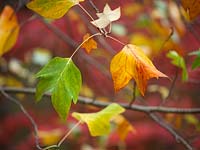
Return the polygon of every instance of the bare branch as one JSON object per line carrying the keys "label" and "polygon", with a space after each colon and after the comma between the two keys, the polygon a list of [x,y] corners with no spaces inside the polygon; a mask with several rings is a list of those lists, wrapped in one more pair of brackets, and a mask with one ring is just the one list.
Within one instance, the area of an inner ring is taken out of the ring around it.
{"label": "bare branch", "polygon": [[[169,113],[186,114],[195,114],[200,113],[200,108],[181,108],[171,107],[153,106],[147,106],[134,104],[130,106],[128,103],[117,103],[120,105],[125,108],[130,110],[143,112],[146,113],[158,112],[161,113]],[[78,101],[79,103],[93,105],[99,107],[105,107],[111,104],[113,102],[106,102],[98,100],[95,100],[91,98],[80,96],[79,95]],[[35,94],[36,90],[33,88],[23,88],[5,87],[0,87],[0,89],[6,91],[4,92],[15,93],[22,93],[31,94]],[[49,94],[45,94],[45,96],[52,96]]]}
{"label": "bare branch", "polygon": [[43,150],[42,149],[39,144],[38,128],[37,125],[34,120],[24,107],[18,100],[6,93],[3,89],[4,88],[0,88],[0,90],[3,96],[12,102],[19,106],[19,107],[26,117],[28,118],[32,125],[34,130],[35,138],[35,142],[36,146],[39,150]]}
{"label": "bare branch", "polygon": [[149,117],[150,117],[157,123],[162,127],[172,134],[178,143],[182,143],[188,150],[193,150],[192,146],[180,135],[169,125],[171,124],[168,124],[160,117],[153,113],[148,113]]}

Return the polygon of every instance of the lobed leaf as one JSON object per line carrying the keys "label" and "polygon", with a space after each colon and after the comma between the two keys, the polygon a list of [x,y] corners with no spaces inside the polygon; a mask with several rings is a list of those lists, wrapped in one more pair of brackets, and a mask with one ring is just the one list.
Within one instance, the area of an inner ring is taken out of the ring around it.
{"label": "lobed leaf", "polygon": [[9,6],[5,6],[0,16],[0,56],[7,52],[13,47],[16,42],[19,32],[19,27],[20,29],[17,19],[17,17],[13,9]]}
{"label": "lobed leaf", "polygon": [[86,123],[89,129],[91,135],[94,136],[98,136],[108,134],[110,130],[110,122],[112,118],[125,111],[125,109],[118,104],[114,103],[112,104],[111,104],[102,110],[98,112],[94,113],[79,113],[75,112],[71,115],[78,120],[80,120],[85,123]]}
{"label": "lobed leaf", "polygon": [[[97,48],[97,44],[96,41],[93,38],[91,38],[88,40],[87,39],[91,36],[87,33],[86,35],[84,35],[84,37],[83,37],[83,41],[85,41],[84,43],[82,44],[82,48],[84,48],[86,50],[87,53],[90,53],[92,50]],[[87,40],[86,42],[85,40]]]}
{"label": "lobed leaf", "polygon": [[112,76],[114,84],[115,91],[119,90],[128,84],[128,83],[132,78],[135,80],[139,90],[142,95],[144,95],[146,88],[147,84],[147,80],[154,77],[158,78],[159,77],[167,77],[166,75],[156,69],[156,68],[151,61],[144,53],[140,47],[130,44],[129,44],[124,46],[124,47],[119,53],[114,56],[111,62],[110,69]]}
{"label": "lobed leaf", "polygon": [[36,89],[36,100],[39,101],[44,93],[47,92],[51,92],[52,94],[52,103],[55,109],[58,113],[61,118],[65,119],[67,115],[71,105],[71,101],[72,99],[75,104],[77,102],[82,82],[80,70],[78,69],[70,58],[62,58],[56,57],[50,61],[43,69],[36,74],[36,77],[39,78],[39,82]]}

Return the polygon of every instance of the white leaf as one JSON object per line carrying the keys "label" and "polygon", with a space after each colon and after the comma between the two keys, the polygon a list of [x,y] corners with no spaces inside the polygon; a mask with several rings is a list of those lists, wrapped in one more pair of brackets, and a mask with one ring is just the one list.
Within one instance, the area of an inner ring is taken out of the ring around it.
{"label": "white leaf", "polygon": [[110,23],[119,19],[121,15],[120,7],[116,8],[117,9],[111,10],[111,9],[107,3],[104,8],[103,13],[96,13],[96,14],[98,17],[99,18],[93,21],[90,22],[95,26],[99,28],[104,28],[110,24]]}

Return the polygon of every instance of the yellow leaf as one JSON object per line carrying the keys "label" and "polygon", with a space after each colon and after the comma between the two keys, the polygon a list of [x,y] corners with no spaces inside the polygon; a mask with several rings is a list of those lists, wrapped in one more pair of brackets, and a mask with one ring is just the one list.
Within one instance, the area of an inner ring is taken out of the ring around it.
{"label": "yellow leaf", "polygon": [[124,47],[119,53],[114,56],[111,62],[110,69],[114,83],[115,92],[119,90],[128,84],[128,83],[132,78],[135,80],[139,90],[143,96],[145,92],[147,84],[147,80],[154,77],[158,78],[159,77],[167,77],[166,75],[161,72],[157,70],[151,61],[144,53],[140,47],[130,44],[124,46]]}
{"label": "yellow leaf", "polygon": [[13,9],[9,6],[5,6],[0,16],[0,56],[1,56],[5,53],[9,51],[14,45],[17,39],[19,31],[19,25],[17,19],[17,18]]}
{"label": "yellow leaf", "polygon": [[36,12],[42,16],[48,18],[54,19],[58,19],[65,15],[68,10],[75,5],[79,4],[79,2],[85,1],[83,0],[34,0],[30,2],[27,5],[28,8]]}
{"label": "yellow leaf", "polygon": [[136,133],[136,130],[135,129],[127,119],[121,115],[119,115],[115,117],[111,120],[116,124],[117,124],[117,132],[120,138],[120,140],[124,141],[127,136],[129,132]]}
{"label": "yellow leaf", "polygon": [[40,130],[38,134],[41,141],[43,145],[51,145],[56,144],[60,139],[62,135],[63,137],[63,131],[60,129],[52,129],[54,130],[50,130],[44,131],[46,130]]}
{"label": "yellow leaf", "polygon": [[182,5],[183,7],[189,15],[191,20],[193,20],[198,16],[200,15],[200,1],[198,0],[181,0]]}
{"label": "yellow leaf", "polygon": [[89,53],[90,53],[92,49],[96,49],[97,48],[97,44],[95,40],[92,38],[89,39],[90,35],[88,33],[83,37],[83,41],[86,41],[82,44],[82,48],[84,48],[88,54]]}

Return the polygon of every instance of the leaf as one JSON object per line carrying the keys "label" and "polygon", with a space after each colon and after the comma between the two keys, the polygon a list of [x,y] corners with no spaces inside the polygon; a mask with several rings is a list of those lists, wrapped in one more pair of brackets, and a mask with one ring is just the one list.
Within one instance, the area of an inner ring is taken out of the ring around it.
{"label": "leaf", "polygon": [[167,57],[171,59],[172,60],[171,63],[176,66],[182,69],[182,81],[187,81],[188,80],[188,76],[187,69],[185,63],[184,58],[181,56],[175,51],[169,51],[167,55]]}
{"label": "leaf", "polygon": [[111,120],[116,124],[117,124],[117,132],[120,138],[120,140],[124,141],[126,138],[129,132],[136,133],[136,130],[126,118],[121,115],[119,115],[115,117]]}
{"label": "leaf", "polygon": [[125,109],[119,105],[115,103],[111,104],[102,110],[98,112],[94,113],[79,113],[75,112],[71,115],[78,120],[82,120],[81,121],[86,123],[92,136],[99,136],[104,135],[109,133],[110,129],[110,122],[112,118],[125,111]]}
{"label": "leaf", "polygon": [[193,62],[192,65],[192,69],[196,69],[196,68],[200,67],[200,50],[196,50],[198,51],[191,52],[190,55],[196,55],[197,56]]}
{"label": "leaf", "polygon": [[64,16],[69,9],[73,6],[79,4],[79,2],[84,1],[85,0],[34,0],[30,2],[26,5],[29,9],[30,9],[34,11],[44,17],[52,19],[58,19]]}
{"label": "leaf", "polygon": [[110,24],[110,23],[119,19],[121,15],[120,7],[116,8],[117,9],[111,10],[111,9],[107,3],[104,8],[103,13],[96,13],[96,14],[98,17],[98,19],[90,22],[95,26],[99,28],[104,28]]}
{"label": "leaf", "polygon": [[181,0],[182,5],[185,10],[187,13],[188,14],[189,14],[191,20],[193,20],[198,16],[200,15],[200,4],[199,0]]}
{"label": "leaf", "polygon": [[53,59],[52,59],[41,71],[36,74],[36,77],[39,78],[39,82],[36,89],[36,100],[39,101],[44,93],[47,92],[51,92],[52,94],[52,103],[55,109],[58,113],[61,118],[65,119],[67,115],[71,105],[71,101],[72,99],[75,104],[77,102],[82,82],[80,70],[78,69],[70,58],[61,58],[57,57]]}
{"label": "leaf", "polygon": [[61,129],[57,128],[58,129],[46,130],[40,130],[38,131],[38,135],[42,144],[45,145],[51,145],[56,144],[60,139],[62,135],[63,137],[63,131]]}
{"label": "leaf", "polygon": [[7,52],[13,47],[16,42],[19,32],[19,26],[16,15],[13,9],[9,6],[5,6],[0,16],[0,56]]}
{"label": "leaf", "polygon": [[126,86],[131,79],[133,78],[136,82],[138,88],[142,95],[144,95],[146,88],[147,84],[147,80],[154,77],[158,78],[159,77],[167,77],[166,75],[157,70],[151,61],[144,53],[141,48],[131,44],[129,44],[124,46],[124,47],[119,53],[114,56],[111,62],[110,69],[114,83],[114,87],[115,91],[117,91]]}
{"label": "leaf", "polygon": [[88,54],[89,53],[90,53],[92,49],[97,49],[97,45],[96,41],[92,38],[89,37],[91,36],[87,33],[83,38],[83,41],[86,41],[82,44],[82,48],[84,48]]}

